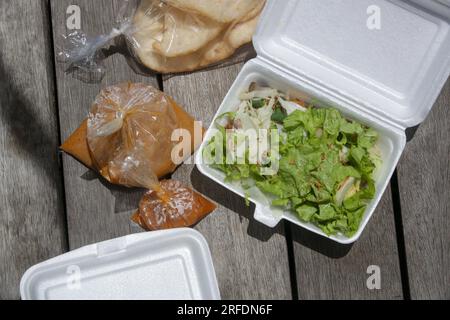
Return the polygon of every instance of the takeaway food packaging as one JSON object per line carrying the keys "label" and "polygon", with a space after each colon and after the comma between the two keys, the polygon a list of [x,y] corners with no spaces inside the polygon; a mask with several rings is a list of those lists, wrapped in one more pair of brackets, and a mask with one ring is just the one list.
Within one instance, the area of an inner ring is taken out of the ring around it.
{"label": "takeaway food packaging", "polygon": [[[425,119],[450,73],[450,2],[446,0],[433,1],[343,0],[284,0],[269,0],[265,8],[253,42],[259,56],[245,65],[220,107],[217,116],[233,109],[238,103],[240,93],[248,88],[250,83],[255,82],[275,88],[306,101],[313,100],[338,109],[349,118],[368,125],[379,132],[383,164],[376,176],[376,196],[367,209],[359,230],[351,239],[336,235],[329,238],[343,244],[355,242],[360,236],[379,202],[406,144],[405,129],[419,124]],[[100,243],[76,250],[33,267],[24,274],[21,283],[22,299],[220,299],[210,254],[205,240],[198,232],[188,229],[177,229],[129,236]],[[256,204],[255,219],[270,227],[275,227],[283,218],[320,235],[326,236],[320,229],[301,222],[291,213],[274,211],[265,198],[250,198]],[[196,159],[200,172],[241,196],[246,196],[242,188],[225,182],[222,174],[202,163],[203,148],[212,137],[210,129]]]}
{"label": "takeaway food packaging", "polygon": [[[171,157],[172,148],[175,144],[171,139],[172,132],[180,128],[192,133],[195,128],[194,120],[169,97],[151,86],[140,83],[123,83],[105,88],[97,97],[87,119],[74,136],[62,148],[93,169],[97,170],[107,181],[119,185],[151,189],[143,196],[133,220],[147,230],[158,230],[191,226],[215,209],[215,205],[194,191],[173,180],[158,181],[158,178],[174,171],[176,166]],[[176,229],[163,232],[156,232],[133,235],[96,244],[71,252],[33,267],[22,278],[21,289],[22,299],[109,299],[219,299],[219,294],[207,242],[198,232],[188,229]],[[190,140],[191,150],[198,146],[194,138]]]}
{"label": "takeaway food packaging", "polygon": [[142,71],[142,65],[156,72],[167,73],[188,72],[217,64],[233,55],[238,48],[250,42],[266,0],[222,0],[218,1],[202,0],[125,0],[122,4],[115,26],[109,33],[98,35],[94,37],[89,36],[82,31],[74,31],[64,36],[64,47],[59,50],[58,61],[65,63],[69,66],[68,70],[78,70],[77,76],[82,80],[95,82],[101,80],[105,72],[102,62],[105,57],[103,50],[121,38],[125,39],[132,57],[131,64],[138,71]]}
{"label": "takeaway food packaging", "polygon": [[[219,109],[216,118],[235,109],[239,102],[239,96],[254,82],[277,89],[301,100],[325,107],[333,106],[348,118],[369,126],[380,134],[378,142],[383,162],[375,174],[376,194],[366,210],[357,234],[349,238],[342,235],[328,237],[338,243],[351,244],[359,238],[378,205],[406,145],[405,129],[418,125],[426,118],[450,73],[450,1],[328,0],[289,0],[283,1],[269,0],[264,10],[253,41],[258,56],[246,64],[238,76]],[[301,222],[294,214],[274,209],[265,197],[251,195],[249,200],[256,204],[255,219],[270,227],[274,227],[283,219],[328,238],[322,230],[310,224]],[[248,196],[241,186],[223,181],[225,175],[203,163],[203,150],[214,135],[212,124],[198,153],[196,160],[200,171],[213,180],[243,197]]]}
{"label": "takeaway food packaging", "polygon": [[176,300],[220,300],[220,295],[211,256],[207,242],[201,234],[191,229],[176,229],[136,234],[95,244],[75,250],[32,267],[23,275],[20,285],[21,298],[25,300],[163,300],[167,299]]}
{"label": "takeaway food packaging", "polygon": [[[214,204],[195,191],[172,179],[160,181],[158,180],[170,174],[200,145],[203,128],[197,126],[193,118],[182,109],[173,99],[148,84],[128,82],[105,87],[96,98],[87,118],[82,124],[66,141],[60,148],[81,162],[89,168],[95,170],[108,182],[131,188],[143,188],[149,190],[141,200],[137,211],[131,219],[148,231],[160,230],[170,228],[193,226],[217,208]],[[182,142],[184,147],[189,148],[190,152],[176,159],[172,156],[172,152],[181,140],[175,141],[171,136],[179,130],[186,130],[190,135],[190,139]]]}

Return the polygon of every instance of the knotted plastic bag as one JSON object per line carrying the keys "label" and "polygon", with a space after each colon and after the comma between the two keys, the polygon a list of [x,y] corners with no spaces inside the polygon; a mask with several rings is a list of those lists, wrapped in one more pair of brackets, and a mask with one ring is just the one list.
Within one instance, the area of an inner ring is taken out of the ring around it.
{"label": "knotted plastic bag", "polygon": [[102,90],[95,100],[87,121],[87,143],[91,157],[92,166],[107,180],[112,183],[129,187],[137,187],[144,188],[149,190],[140,202],[139,209],[132,219],[147,230],[157,230],[171,228],[192,226],[214,210],[216,206],[204,197],[177,181],[171,180],[166,180],[160,183],[158,178],[172,172],[176,169],[176,165],[172,158],[172,152],[178,141],[172,139],[172,133],[176,130],[182,128],[191,128],[193,120],[166,95],[153,87],[143,84],[124,83],[119,85],[109,87]]}
{"label": "knotted plastic bag", "polygon": [[[64,36],[64,47],[59,49],[58,60],[68,65],[67,70],[78,71],[77,75],[79,79],[90,82],[101,80],[105,72],[103,61],[105,57],[104,51],[109,45],[122,43],[118,39],[123,38],[128,46],[131,59],[135,62],[155,71],[163,73],[171,73],[191,71],[217,64],[231,56],[240,47],[250,42],[266,0],[217,0],[213,1],[205,0],[196,1],[184,0],[124,0],[119,15],[110,33],[91,37],[82,31],[76,31]],[[240,59],[244,60],[249,52],[243,52]],[[142,72],[142,68],[137,67],[135,71]],[[131,63],[132,67],[136,67],[135,63]]]}
{"label": "knotted plastic bag", "polygon": [[160,191],[151,190],[145,194],[140,202],[138,210],[132,218],[137,223],[143,228],[147,230],[158,230],[193,226],[217,208],[215,205],[198,193],[183,185],[181,182],[173,180],[165,180],[160,183]]}
{"label": "knotted plastic bag", "polygon": [[154,188],[158,181],[157,177],[173,171],[177,166],[171,161],[172,151],[176,144],[172,139],[172,133],[182,126],[170,100],[165,94],[150,86],[143,84],[124,83],[117,86],[111,86],[101,91],[94,103],[88,118],[87,140],[94,166],[100,172],[103,177],[112,183],[133,187]]}

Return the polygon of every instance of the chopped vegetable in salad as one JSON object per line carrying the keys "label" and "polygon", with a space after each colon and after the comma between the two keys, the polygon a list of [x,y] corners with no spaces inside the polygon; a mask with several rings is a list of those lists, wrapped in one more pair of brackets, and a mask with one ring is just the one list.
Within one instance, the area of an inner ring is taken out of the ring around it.
{"label": "chopped vegetable in salad", "polygon": [[[222,115],[216,122],[217,128],[223,133],[227,132],[226,137],[220,144],[223,148],[223,158],[227,155],[228,149],[236,143],[236,135],[246,129],[276,129],[280,134],[278,157],[279,164],[277,174],[263,175],[260,170],[271,165],[271,139],[267,138],[266,149],[261,151],[264,155],[256,164],[250,161],[217,161],[211,165],[225,174],[227,181],[239,182],[245,189],[257,188],[271,200],[273,206],[294,212],[301,221],[314,224],[328,235],[342,234],[350,238],[357,232],[368,204],[375,196],[374,172],[381,161],[377,147],[378,135],[376,131],[361,124],[347,119],[336,109],[318,108],[313,105],[307,106],[302,100],[294,99],[272,88],[262,87],[252,83],[248,91],[242,94],[240,98],[241,102],[236,111]],[[217,137],[213,137],[205,149],[203,157],[216,160]],[[249,160],[249,151],[243,154]]]}

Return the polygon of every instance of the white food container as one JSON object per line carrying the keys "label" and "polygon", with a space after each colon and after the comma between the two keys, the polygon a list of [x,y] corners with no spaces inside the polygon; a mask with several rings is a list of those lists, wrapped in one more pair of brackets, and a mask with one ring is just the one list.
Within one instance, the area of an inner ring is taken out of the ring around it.
{"label": "white food container", "polygon": [[[216,118],[226,112],[235,111],[239,103],[238,96],[254,81],[289,93],[293,96],[307,100],[321,101],[324,105],[335,107],[348,117],[370,126],[379,132],[383,164],[376,174],[376,196],[367,209],[357,233],[351,239],[341,235],[328,237],[337,242],[347,244],[355,242],[361,235],[379,202],[389,182],[406,144],[405,129],[418,125],[426,118],[450,73],[450,0],[407,1],[371,0],[268,0],[253,41],[258,55],[244,66],[219,109]],[[293,213],[276,211],[264,197],[256,196],[249,199],[256,204],[255,219],[270,227],[274,227],[283,219],[326,237],[320,229],[310,224],[301,222]],[[224,174],[202,163],[203,150],[213,135],[214,123],[207,133],[204,143],[197,154],[196,162],[200,172],[226,188],[244,197],[245,191],[235,184],[224,183]]]}
{"label": "white food container", "polygon": [[65,254],[32,267],[23,275],[20,285],[21,298],[25,300],[164,300],[219,300],[220,296],[217,282],[208,245],[203,236],[195,230],[187,229],[175,229],[175,230],[152,232],[136,234],[88,246]]}

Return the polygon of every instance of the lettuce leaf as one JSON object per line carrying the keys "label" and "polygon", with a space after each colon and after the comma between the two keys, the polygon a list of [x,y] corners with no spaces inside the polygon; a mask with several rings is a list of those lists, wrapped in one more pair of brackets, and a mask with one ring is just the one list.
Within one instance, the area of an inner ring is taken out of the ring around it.
{"label": "lettuce leaf", "polygon": [[311,222],[313,217],[317,212],[319,210],[314,206],[308,205],[304,205],[297,208],[296,211],[300,219],[304,221],[305,222]]}

